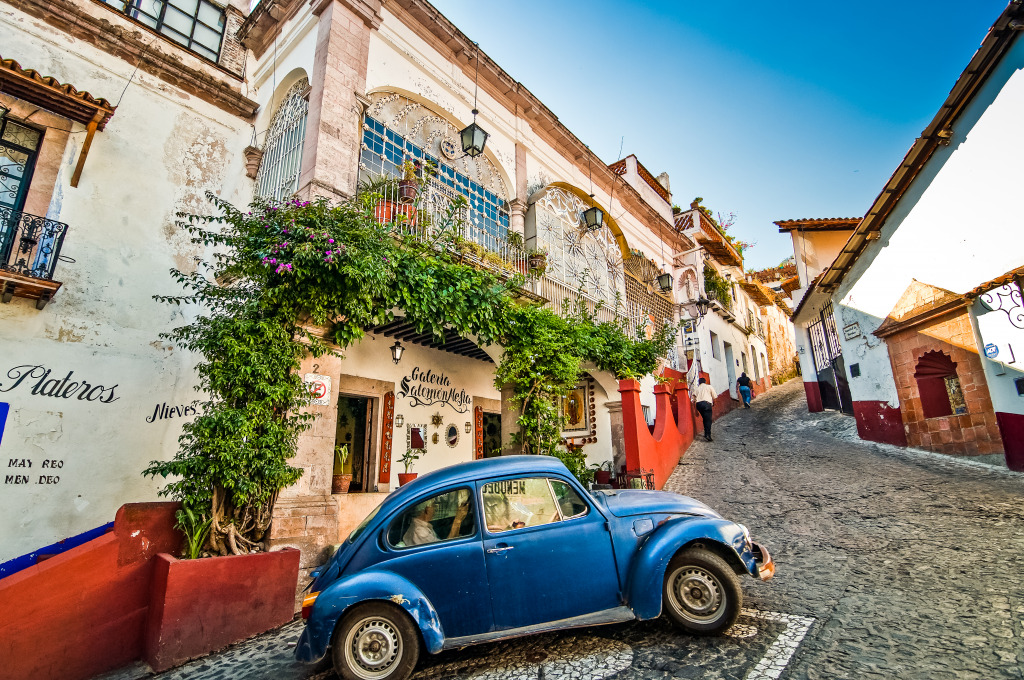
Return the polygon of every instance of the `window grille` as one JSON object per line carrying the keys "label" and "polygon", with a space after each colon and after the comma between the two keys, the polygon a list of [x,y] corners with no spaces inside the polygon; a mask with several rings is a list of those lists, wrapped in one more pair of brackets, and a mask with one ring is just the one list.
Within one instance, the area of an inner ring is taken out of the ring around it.
{"label": "window grille", "polygon": [[360,178],[389,176],[402,178],[402,164],[405,159],[414,159],[435,165],[437,173],[431,181],[431,188],[435,193],[452,198],[460,194],[467,199],[469,211],[467,221],[476,238],[471,239],[492,251],[496,251],[506,238],[510,222],[508,204],[495,193],[488,190],[481,184],[387,127],[381,122],[368,115],[364,119],[360,161]]}
{"label": "window grille", "polygon": [[225,15],[223,9],[205,0],[101,0],[106,4],[136,21],[151,28],[186,48],[214,62],[217,61],[225,28]]}
{"label": "window grille", "polygon": [[282,201],[297,191],[301,165],[306,123],[308,114],[308,102],[305,95],[309,88],[307,79],[303,79],[290,88],[274,117],[264,147],[264,155],[261,162],[256,181],[256,196],[267,199]]}

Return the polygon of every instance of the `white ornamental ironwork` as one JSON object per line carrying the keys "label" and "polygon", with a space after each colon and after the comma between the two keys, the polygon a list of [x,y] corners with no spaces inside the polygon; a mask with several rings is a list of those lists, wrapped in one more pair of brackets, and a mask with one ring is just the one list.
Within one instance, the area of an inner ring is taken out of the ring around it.
{"label": "white ornamental ironwork", "polygon": [[307,79],[302,79],[289,89],[275,115],[268,131],[262,159],[256,181],[256,196],[267,199],[282,201],[297,191],[302,159],[305,129],[308,115],[308,101],[305,96],[309,87]]}
{"label": "white ornamental ironwork", "polygon": [[580,290],[588,297],[596,301],[603,301],[611,307],[616,299],[625,300],[625,293],[621,252],[614,236],[608,227],[589,232],[581,227],[581,214],[588,206],[575,194],[557,187],[550,187],[534,205],[539,246],[548,253],[547,276]]}

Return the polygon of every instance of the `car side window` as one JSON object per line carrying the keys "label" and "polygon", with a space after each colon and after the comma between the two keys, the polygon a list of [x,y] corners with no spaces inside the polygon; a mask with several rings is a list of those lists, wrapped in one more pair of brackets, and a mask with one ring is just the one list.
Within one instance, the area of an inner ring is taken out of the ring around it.
{"label": "car side window", "polygon": [[395,548],[406,548],[472,536],[475,532],[475,524],[471,491],[467,488],[461,488],[437,495],[408,507],[395,518],[389,528],[387,536],[388,543]]}
{"label": "car side window", "polygon": [[486,483],[481,489],[484,517],[488,532],[499,533],[510,530],[541,525],[561,521],[561,515],[552,494],[548,480],[544,478],[520,478]]}
{"label": "car side window", "polygon": [[551,480],[551,486],[560,509],[563,518],[568,519],[584,515],[588,512],[589,507],[569,484],[558,480]]}

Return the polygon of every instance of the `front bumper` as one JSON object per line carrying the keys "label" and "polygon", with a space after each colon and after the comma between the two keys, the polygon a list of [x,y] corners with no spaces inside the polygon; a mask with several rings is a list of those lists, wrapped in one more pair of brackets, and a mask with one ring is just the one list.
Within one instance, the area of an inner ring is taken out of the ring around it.
{"label": "front bumper", "polygon": [[758,571],[758,577],[763,581],[769,581],[775,574],[775,564],[766,548],[758,543],[751,543],[752,551],[754,555]]}
{"label": "front bumper", "polygon": [[314,652],[308,625],[303,628],[303,630],[295,649],[295,656],[298,661],[311,664],[316,663],[323,659],[326,655],[326,649],[319,652],[315,651]]}

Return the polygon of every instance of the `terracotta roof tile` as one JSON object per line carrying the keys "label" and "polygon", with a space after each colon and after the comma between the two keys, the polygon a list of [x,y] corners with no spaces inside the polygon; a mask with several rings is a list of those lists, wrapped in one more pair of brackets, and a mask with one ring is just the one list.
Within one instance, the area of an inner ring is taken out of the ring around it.
{"label": "terracotta roof tile", "polygon": [[44,76],[32,69],[23,69],[14,59],[5,59],[0,55],[0,91],[38,105],[77,122],[88,124],[98,112],[103,114],[97,126],[101,131],[117,109],[104,98],[96,98],[88,92],[80,91],[70,84],[61,83],[52,77]]}

